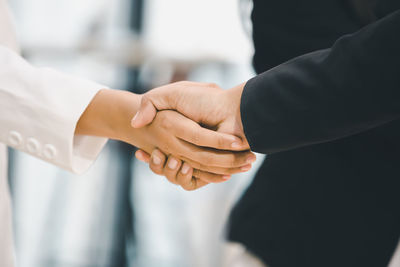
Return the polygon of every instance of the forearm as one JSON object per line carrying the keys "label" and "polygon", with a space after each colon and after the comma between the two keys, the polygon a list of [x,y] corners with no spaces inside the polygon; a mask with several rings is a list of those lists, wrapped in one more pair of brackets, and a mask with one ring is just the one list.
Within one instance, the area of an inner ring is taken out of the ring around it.
{"label": "forearm", "polygon": [[133,139],[135,132],[130,125],[130,121],[138,109],[140,102],[140,96],[129,92],[117,90],[103,89],[98,92],[82,115],[77,124],[75,134],[80,135],[88,135],[105,137],[130,143]]}

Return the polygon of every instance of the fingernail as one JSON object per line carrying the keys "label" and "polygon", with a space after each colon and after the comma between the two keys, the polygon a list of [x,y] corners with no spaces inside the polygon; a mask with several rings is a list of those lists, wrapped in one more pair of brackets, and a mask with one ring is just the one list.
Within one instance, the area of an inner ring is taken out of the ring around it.
{"label": "fingernail", "polygon": [[242,169],[240,170],[245,171],[249,171],[250,170],[252,166],[250,165],[246,165],[240,168]]}
{"label": "fingernail", "polygon": [[231,179],[231,176],[229,175],[225,175],[221,177],[223,178],[221,179],[227,180]]}
{"label": "fingernail", "polygon": [[254,155],[252,155],[248,157],[246,161],[246,163],[250,164],[256,161],[256,156]]}
{"label": "fingernail", "polygon": [[157,156],[154,156],[153,154],[153,163],[157,165],[160,165],[162,160],[160,160],[162,159]]}
{"label": "fingernail", "polygon": [[143,155],[141,151],[137,151],[135,154],[136,158],[141,161],[145,160],[144,159]]}
{"label": "fingernail", "polygon": [[131,121],[131,125],[134,126],[134,124],[139,114],[139,110],[135,115]]}
{"label": "fingernail", "polygon": [[235,142],[231,144],[231,147],[235,149],[237,149],[241,148],[241,144],[239,142]]}
{"label": "fingernail", "polygon": [[174,159],[170,159],[168,165],[169,168],[171,169],[175,169],[178,165],[178,161]]}
{"label": "fingernail", "polygon": [[186,163],[184,163],[181,170],[181,173],[185,175],[188,173],[191,167]]}

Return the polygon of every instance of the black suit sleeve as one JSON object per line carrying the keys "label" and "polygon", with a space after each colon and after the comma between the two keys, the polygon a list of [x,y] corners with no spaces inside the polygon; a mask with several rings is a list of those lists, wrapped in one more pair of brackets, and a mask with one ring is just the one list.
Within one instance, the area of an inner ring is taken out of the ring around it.
{"label": "black suit sleeve", "polygon": [[264,153],[272,153],[318,143],[330,141],[358,133],[400,118],[400,10],[351,35],[347,35],[339,39],[332,48],[311,53],[294,59],[260,75],[248,81],[243,92],[241,103],[241,114],[245,133],[253,151]]}

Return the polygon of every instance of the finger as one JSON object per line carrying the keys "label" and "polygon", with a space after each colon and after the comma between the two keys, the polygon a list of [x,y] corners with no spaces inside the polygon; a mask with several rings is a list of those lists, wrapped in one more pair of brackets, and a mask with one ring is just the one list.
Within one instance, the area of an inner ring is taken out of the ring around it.
{"label": "finger", "polygon": [[176,184],[180,184],[177,180],[177,175],[182,165],[182,161],[178,159],[173,156],[169,156],[166,165],[165,165],[163,170],[163,174],[171,183]]}
{"label": "finger", "polygon": [[153,104],[149,97],[146,94],[142,96],[141,103],[139,109],[136,114],[133,118],[131,122],[131,126],[134,128],[140,128],[149,124],[153,121],[157,113],[157,109],[156,108]]}
{"label": "finger", "polygon": [[205,147],[209,147],[221,150],[243,151],[249,149],[247,143],[242,141],[239,137],[232,135],[211,130],[202,127],[197,123],[188,119],[180,121],[175,127],[175,133],[177,137],[188,142],[198,146]]}
{"label": "finger", "polygon": [[[167,85],[152,90],[142,95],[141,104],[139,110],[131,122],[132,127],[139,128],[149,124],[153,121],[157,111],[166,110],[168,109],[177,110],[177,106],[178,98],[180,98],[184,89],[189,86],[201,85],[200,83],[180,82]],[[182,110],[178,110],[179,112],[183,112]]]}
{"label": "finger", "polygon": [[177,173],[176,180],[179,185],[181,185],[182,188],[187,189],[185,188],[190,188],[193,184],[191,180],[192,180],[193,169],[189,164],[185,162],[182,166],[179,172]]}
{"label": "finger", "polygon": [[149,163],[151,158],[151,155],[150,155],[144,151],[142,150],[137,150],[135,153],[135,157],[140,161],[147,163]]}
{"label": "finger", "polygon": [[221,183],[230,180],[231,176],[232,175],[220,175],[195,169],[193,171],[193,176],[208,183]]}
{"label": "finger", "polygon": [[181,156],[180,158],[184,161],[188,163],[195,169],[219,175],[229,175],[246,172],[250,170],[252,168],[252,164],[247,164],[243,166],[240,167],[230,168],[219,167],[204,165],[191,159]]}
{"label": "finger", "polygon": [[[249,151],[239,152],[235,152],[223,151],[212,149],[208,149],[194,145],[183,140],[180,139],[178,140],[182,145],[179,150],[180,154],[180,158],[189,158],[193,161],[200,163],[201,165],[213,167],[231,168],[235,168],[244,166],[248,164],[251,164],[257,160],[255,154]],[[197,168],[193,164],[192,167]]]}
{"label": "finger", "polygon": [[193,191],[205,186],[209,184],[208,183],[202,180],[192,176],[188,181],[188,182],[181,185],[182,188],[187,191]]}
{"label": "finger", "polygon": [[167,159],[167,158],[160,150],[156,149],[152,152],[150,163],[150,169],[155,173],[159,175],[163,175],[163,171],[165,163]]}

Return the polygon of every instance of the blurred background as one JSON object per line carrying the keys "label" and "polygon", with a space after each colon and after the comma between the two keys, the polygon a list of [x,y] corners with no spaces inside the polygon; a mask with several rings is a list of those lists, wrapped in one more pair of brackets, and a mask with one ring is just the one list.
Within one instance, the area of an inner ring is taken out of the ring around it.
{"label": "blurred background", "polygon": [[[147,166],[134,160],[134,148],[111,140],[92,168],[84,176],[76,176],[24,154],[10,150],[10,182],[13,194],[15,231],[18,262],[18,267],[104,267],[108,266],[163,267],[220,267],[227,252],[225,236],[227,218],[231,208],[251,181],[252,175],[257,168],[257,163],[251,173],[235,176],[229,181],[222,184],[212,185],[195,192],[186,192],[149,171]],[[252,54],[250,14],[252,9],[250,0],[60,0],[14,0],[10,2],[14,14],[20,42],[24,56],[35,65],[51,67],[88,78],[111,87],[141,93],[152,88],[174,81],[187,80],[216,83],[225,88],[230,88],[252,77],[251,58]]]}

